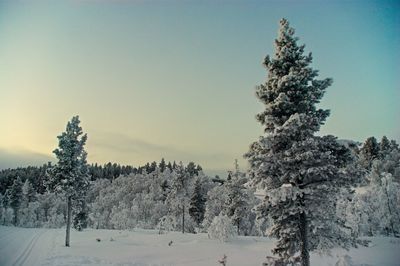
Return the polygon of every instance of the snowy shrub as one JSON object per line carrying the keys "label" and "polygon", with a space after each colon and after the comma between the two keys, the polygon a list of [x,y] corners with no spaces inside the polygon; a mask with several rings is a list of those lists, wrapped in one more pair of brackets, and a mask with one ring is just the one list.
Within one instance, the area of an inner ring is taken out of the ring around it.
{"label": "snowy shrub", "polygon": [[111,223],[113,228],[122,230],[125,229],[130,229],[134,227],[135,227],[135,221],[131,211],[130,210],[126,205],[122,203],[118,207],[114,206],[112,209],[111,216]]}
{"label": "snowy shrub", "polygon": [[60,228],[65,225],[66,216],[65,218],[64,214],[53,214],[55,215],[51,215],[49,219],[44,225],[44,227],[49,228]]}
{"label": "snowy shrub", "polygon": [[344,255],[343,257],[342,255],[336,263],[335,266],[354,266],[354,262],[353,262],[351,257],[348,255]]}
{"label": "snowy shrub", "polygon": [[221,240],[219,241],[225,242],[231,239],[237,235],[236,231],[237,231],[235,227],[232,224],[230,218],[225,215],[217,215],[213,220],[209,228],[208,229],[208,234],[209,238],[216,239]]}
{"label": "snowy shrub", "polygon": [[208,191],[205,211],[204,218],[202,225],[205,231],[206,231],[211,224],[215,217],[219,215],[221,212],[225,203],[227,200],[227,196],[224,189],[224,186],[217,186]]}
{"label": "snowy shrub", "polygon": [[159,234],[164,234],[162,233],[168,232],[174,230],[175,226],[175,224],[174,219],[170,216],[164,216],[160,218],[158,224],[157,223],[157,228],[159,232]]}
{"label": "snowy shrub", "polygon": [[400,219],[400,213],[399,208],[395,207],[400,205],[400,185],[394,181],[392,175],[387,173],[382,173],[378,176],[374,177],[375,181],[356,192],[356,193],[346,208],[346,224],[352,229],[352,233],[356,236],[373,236],[378,235],[395,236],[400,233],[400,225],[398,222]]}
{"label": "snowy shrub", "polygon": [[20,213],[19,226],[28,227],[36,227],[40,226],[40,220],[38,219],[40,214],[40,204],[37,202],[30,202],[28,206],[28,207],[21,209]]}

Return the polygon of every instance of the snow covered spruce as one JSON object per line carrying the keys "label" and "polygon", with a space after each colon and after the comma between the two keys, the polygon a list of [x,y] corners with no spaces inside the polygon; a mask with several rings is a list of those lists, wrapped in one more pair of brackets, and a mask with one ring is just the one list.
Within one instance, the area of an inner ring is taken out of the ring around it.
{"label": "snow covered spruce", "polygon": [[256,96],[265,106],[265,110],[257,115],[257,119],[264,127],[264,135],[251,145],[249,152],[244,156],[249,160],[251,182],[254,186],[265,189],[266,195],[262,203],[257,206],[257,213],[260,218],[269,217],[272,221],[272,225],[269,229],[270,236],[277,237],[277,244],[273,251],[282,265],[299,263],[305,266],[310,265],[309,252],[315,250],[327,250],[338,245],[346,248],[356,244],[356,240],[344,231],[339,220],[336,216],[336,202],[340,189],[350,185],[352,181],[346,172],[346,166],[351,160],[350,151],[342,145],[332,136],[314,136],[329,115],[329,111],[316,108],[327,88],[332,83],[332,79],[317,79],[318,71],[311,68],[312,56],[303,54],[305,46],[297,44],[298,39],[286,19],[281,19],[280,24],[279,35],[275,42],[276,53],[272,60],[268,55],[265,59],[264,64],[268,71],[268,78],[266,82],[257,87]]}
{"label": "snow covered spruce", "polygon": [[[65,246],[70,246],[70,231],[72,215],[72,210],[73,204],[82,210],[85,200],[89,179],[86,159],[87,155],[84,148],[87,138],[86,134],[83,135],[82,129],[79,125],[80,121],[78,116],[75,116],[67,125],[65,132],[58,136],[59,142],[59,148],[53,151],[58,160],[57,164],[49,170],[48,174],[49,176],[47,184],[50,191],[54,191],[57,193],[61,193],[66,200],[67,206],[66,233]],[[79,219],[82,215],[78,212],[75,217]]]}

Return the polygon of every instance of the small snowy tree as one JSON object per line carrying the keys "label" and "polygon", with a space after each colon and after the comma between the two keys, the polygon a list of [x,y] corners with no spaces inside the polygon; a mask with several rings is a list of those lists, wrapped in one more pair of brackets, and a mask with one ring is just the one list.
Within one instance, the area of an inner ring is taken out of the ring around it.
{"label": "small snowy tree", "polygon": [[361,165],[367,169],[370,169],[372,165],[373,160],[377,159],[379,156],[379,145],[375,137],[369,137],[365,142],[360,150],[360,161]]}
{"label": "small snowy tree", "polygon": [[87,155],[84,148],[87,139],[87,135],[82,133],[82,129],[79,125],[80,121],[78,116],[76,116],[66,125],[66,131],[59,136],[59,147],[53,151],[58,160],[57,164],[49,171],[48,185],[49,189],[61,193],[65,196],[67,205],[67,220],[65,245],[70,247],[70,231],[72,215],[72,205],[74,201],[79,200],[88,188],[88,172],[86,159]]}
{"label": "small snowy tree", "polygon": [[[189,217],[189,199],[191,184],[191,176],[186,172],[182,162],[181,162],[176,168],[176,170],[172,172],[172,176],[171,187],[170,193],[167,198],[167,203],[169,207],[170,211],[170,215],[172,215],[178,220],[180,217],[181,223],[180,222],[182,233],[185,233],[185,222]],[[180,224],[177,221],[176,224]]]}
{"label": "small snowy tree", "polygon": [[225,192],[225,187],[222,185],[218,185],[208,191],[205,212],[203,221],[202,226],[206,231],[209,226],[210,226],[214,218],[219,215],[222,211],[224,207],[227,200],[227,195]]}
{"label": "small snowy tree", "polygon": [[29,179],[26,179],[26,180],[22,188],[23,200],[24,207],[26,207],[30,204],[28,203],[31,202],[35,201],[36,197],[36,192],[33,187]]}
{"label": "small snowy tree", "polygon": [[314,136],[329,115],[329,110],[317,109],[316,105],[320,102],[326,89],[332,83],[332,79],[317,80],[318,71],[311,68],[312,55],[304,55],[304,45],[297,45],[298,38],[294,36],[294,30],[286,19],[281,19],[279,35],[275,42],[276,51],[273,59],[266,57],[264,63],[268,71],[268,80],[257,88],[256,95],[265,105],[265,110],[257,115],[257,119],[264,127],[264,135],[250,146],[250,150],[245,156],[249,160],[251,181],[254,186],[267,190],[263,203],[257,208],[258,216],[269,216],[273,223],[269,234],[277,238],[277,247],[273,250],[286,264],[300,260],[303,266],[309,266],[309,252],[313,250],[326,250],[337,245],[347,247],[355,242],[341,230],[335,212],[337,194],[340,188],[350,182],[343,169],[350,160],[350,151],[338,143],[333,136]]}
{"label": "small snowy tree", "polygon": [[390,173],[383,172],[378,175],[374,172],[374,180],[379,180],[379,182],[374,182],[364,188],[365,190],[359,196],[362,200],[357,206],[358,201],[354,201],[353,205],[355,210],[349,214],[350,219],[357,213],[363,213],[363,215],[367,221],[369,226],[359,232],[363,235],[367,235],[371,236],[375,235],[400,236],[400,211],[398,207],[400,204],[400,184],[395,181]]}
{"label": "small snowy tree", "polygon": [[237,160],[235,160],[235,170],[229,174],[231,178],[224,183],[226,194],[226,200],[224,204],[223,211],[231,220],[233,224],[237,229],[238,236],[244,225],[249,219],[251,215],[251,210],[253,206],[250,206],[250,202],[249,193],[248,189],[244,186],[247,181],[244,173],[240,172]]}
{"label": "small snowy tree", "polygon": [[217,239],[223,242],[225,242],[232,238],[236,236],[236,231],[234,226],[232,225],[231,220],[228,216],[224,215],[217,215],[213,220],[209,228],[208,229],[208,236],[213,239]]}

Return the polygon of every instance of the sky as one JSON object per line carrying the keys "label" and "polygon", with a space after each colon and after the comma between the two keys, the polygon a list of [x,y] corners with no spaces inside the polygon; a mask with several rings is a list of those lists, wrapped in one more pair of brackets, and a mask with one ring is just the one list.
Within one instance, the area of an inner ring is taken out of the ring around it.
{"label": "sky", "polygon": [[277,35],[279,21],[283,16],[290,21],[302,43],[306,44],[306,52],[312,52],[314,57],[313,66],[320,71],[320,78],[332,77],[334,82],[319,105],[332,111],[320,134],[333,134],[339,138],[363,141],[370,136],[400,140],[400,81],[400,5],[398,1],[160,1],[97,0],[31,1],[0,1],[0,168],[42,164],[48,161],[55,161],[53,151],[58,145],[57,138],[73,115],[79,115],[83,129],[88,135],[87,149],[89,162],[105,163],[110,161],[137,166],[147,162],[162,159],[199,163],[208,174],[223,173],[232,168],[234,160],[238,158],[241,167],[246,169],[246,162],[243,158],[250,144],[262,134],[262,128],[255,119],[255,115],[264,108],[255,97],[255,87],[266,80],[267,73],[261,62],[266,55],[274,53],[274,40]]}

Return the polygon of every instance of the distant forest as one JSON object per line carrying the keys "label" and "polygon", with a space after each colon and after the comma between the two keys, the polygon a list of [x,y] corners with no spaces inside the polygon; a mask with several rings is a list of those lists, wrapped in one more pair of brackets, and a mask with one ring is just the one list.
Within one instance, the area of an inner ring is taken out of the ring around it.
{"label": "distant forest", "polygon": [[[136,167],[129,165],[123,165],[116,163],[109,162],[102,165],[95,163],[88,166],[89,175],[92,182],[98,179],[104,179],[113,180],[121,176],[126,176],[133,174],[152,173],[159,167],[163,172],[167,167],[171,171],[177,167],[177,163],[175,161],[166,163],[163,158],[159,163],[155,162],[147,163],[145,165]],[[49,162],[41,166],[34,166],[20,167],[13,169],[12,168],[0,170],[0,194],[5,194],[6,189],[11,186],[16,178],[19,176],[23,183],[28,179],[36,192],[42,194],[46,192],[45,179],[46,181],[46,172],[54,166]],[[190,161],[186,167],[189,172],[197,173],[202,170],[201,166]]]}

